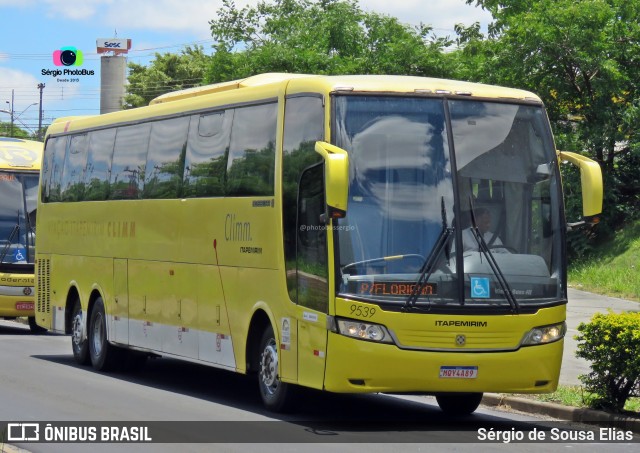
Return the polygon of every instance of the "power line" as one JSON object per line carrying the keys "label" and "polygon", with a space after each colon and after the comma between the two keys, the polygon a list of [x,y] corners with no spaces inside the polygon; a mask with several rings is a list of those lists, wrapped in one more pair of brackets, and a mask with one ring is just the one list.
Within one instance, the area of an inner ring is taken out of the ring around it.
{"label": "power line", "polygon": [[[128,56],[136,58],[147,56],[154,56],[155,53],[144,55],[139,55],[136,53],[149,52],[154,52],[160,50],[176,48],[183,48],[189,46],[195,46],[210,43],[212,44],[216,42],[214,39],[207,39],[203,40],[185,43],[154,47],[129,50]],[[12,53],[0,52],[0,60],[7,59],[32,61],[51,60],[52,56],[52,53],[35,53],[31,54],[27,53]],[[101,55],[96,52],[88,52],[82,51],[85,60],[98,61]]]}

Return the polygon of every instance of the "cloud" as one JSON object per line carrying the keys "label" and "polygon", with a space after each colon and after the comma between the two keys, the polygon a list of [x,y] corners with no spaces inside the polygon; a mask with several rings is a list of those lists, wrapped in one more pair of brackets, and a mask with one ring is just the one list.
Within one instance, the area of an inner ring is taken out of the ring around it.
{"label": "cloud", "polygon": [[36,123],[31,119],[35,116],[37,119],[38,111],[37,106],[31,105],[39,101],[39,92],[37,88],[38,80],[30,74],[20,71],[2,67],[0,70],[0,108],[3,112],[0,115],[0,121],[5,122],[10,122],[11,116],[6,111],[12,111],[11,101],[13,97],[13,108],[15,124],[20,127],[25,125],[32,126]]}
{"label": "cloud", "polygon": [[44,2],[46,5],[45,14],[51,18],[66,18],[74,20],[85,20],[93,18],[103,8],[110,8],[114,1],[112,0],[45,0]]}
{"label": "cloud", "polygon": [[[37,131],[39,112],[39,105],[33,105],[40,102],[40,92],[37,86],[41,81],[30,73],[0,66],[0,110],[11,110],[11,101],[13,96],[13,107],[15,124],[30,132]],[[69,111],[69,101],[75,98],[90,99],[84,101],[86,105],[95,98],[99,104],[97,89],[86,88],[80,84],[58,83],[56,79],[47,79],[43,94],[43,101],[44,123],[47,124],[54,117],[77,114],[84,114],[85,112]],[[0,122],[10,122],[10,115],[5,112],[0,112]]]}
{"label": "cloud", "polygon": [[[204,2],[199,0],[66,0],[45,0],[46,7],[45,14],[49,17],[64,18],[74,20],[91,20],[96,23],[96,27],[105,26],[118,29],[169,31],[202,29],[204,33],[208,33],[208,20],[214,17],[216,12],[222,5],[221,0]],[[240,1],[238,5],[245,3]]]}
{"label": "cloud", "polygon": [[[46,7],[45,12],[48,17],[67,18],[73,20],[93,20],[97,28],[103,26],[120,30],[187,31],[195,32],[205,38],[210,36],[208,21],[216,17],[217,12],[222,6],[222,0],[203,1],[199,0],[45,0]],[[400,1],[378,0],[359,0],[360,7],[367,12],[376,12],[396,17],[402,22],[412,25],[417,25],[422,22],[433,27],[435,31],[453,31],[454,25],[458,23],[469,25],[477,21],[485,27],[491,20],[490,14],[478,7],[466,4],[465,0],[404,0]],[[19,6],[33,5],[33,1],[0,0],[0,4]],[[235,0],[236,8],[241,8],[247,5],[256,5],[259,0]]]}
{"label": "cloud", "polygon": [[0,6],[17,7],[27,7],[32,5],[35,4],[35,0],[0,0]]}
{"label": "cloud", "polygon": [[487,11],[472,5],[467,5],[465,0],[404,0],[400,1],[378,0],[360,0],[359,4],[364,11],[386,14],[398,18],[401,22],[413,25],[423,24],[432,26],[436,34],[454,34],[454,25],[460,23],[468,26],[478,21],[485,30],[487,25],[493,18]]}
{"label": "cloud", "polygon": [[[31,74],[25,72],[4,67],[0,69],[0,103],[5,104],[6,101],[10,101],[12,96],[12,88],[14,91],[15,106],[14,110],[19,111],[21,107],[24,108],[30,104],[38,100],[39,93],[37,87],[39,81]],[[0,108],[7,108],[7,105],[2,105]]]}
{"label": "cloud", "polygon": [[152,2],[146,1],[129,2],[125,0],[118,0],[119,7],[110,7],[104,19],[109,26],[120,28],[156,30],[161,31],[176,31],[187,30],[196,32],[201,29],[206,37],[210,37],[208,21],[215,17],[217,11],[221,5],[221,1],[214,1],[204,2],[200,0],[157,0]]}

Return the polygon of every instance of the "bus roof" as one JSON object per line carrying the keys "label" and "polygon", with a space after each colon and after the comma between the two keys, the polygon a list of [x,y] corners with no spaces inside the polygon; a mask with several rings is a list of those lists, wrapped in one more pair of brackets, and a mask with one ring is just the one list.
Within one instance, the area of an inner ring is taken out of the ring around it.
{"label": "bus roof", "polygon": [[486,98],[526,100],[541,102],[540,98],[533,93],[523,90],[463,81],[410,76],[380,75],[349,75],[331,76],[281,73],[266,73],[242,79],[167,93],[157,97],[149,103],[153,105],[227,91],[276,83],[287,82],[296,79],[305,78],[305,83],[323,87],[325,91],[385,92],[394,93],[454,94]]}
{"label": "bus roof", "polygon": [[0,137],[0,169],[25,170],[39,170],[43,151],[43,143],[35,141],[9,137]]}
{"label": "bus roof", "polygon": [[225,82],[181,90],[164,94],[151,100],[149,105],[153,105],[210,94],[244,88],[284,82],[295,78],[306,77],[313,77],[308,75],[298,74],[276,73],[266,73],[242,79]]}
{"label": "bus roof", "polygon": [[463,96],[473,98],[518,101],[542,102],[539,97],[530,92],[517,89],[461,81],[409,76],[381,75],[348,75],[336,76],[278,73],[266,73],[242,79],[167,93],[152,100],[149,106],[85,117],[67,117],[56,120],[49,127],[47,134],[57,134],[134,121],[144,121],[148,118],[204,109],[214,106],[220,106],[259,99],[268,97],[273,98],[285,90],[292,93],[317,93],[348,92],[398,94],[443,95]]}

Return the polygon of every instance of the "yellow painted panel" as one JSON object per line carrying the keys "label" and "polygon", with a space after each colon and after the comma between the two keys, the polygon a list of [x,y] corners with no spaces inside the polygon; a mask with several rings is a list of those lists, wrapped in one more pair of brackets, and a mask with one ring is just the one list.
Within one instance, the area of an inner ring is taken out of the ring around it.
{"label": "yellow painted panel", "polygon": [[[540,346],[525,347],[513,352],[496,352],[488,354],[470,353],[451,353],[399,350],[396,346],[362,341],[330,333],[329,338],[325,389],[330,391],[362,393],[367,392],[490,392],[545,393],[554,391],[557,386],[563,350],[563,341]],[[478,368],[477,379],[445,379],[439,377],[440,366],[474,366]]]}

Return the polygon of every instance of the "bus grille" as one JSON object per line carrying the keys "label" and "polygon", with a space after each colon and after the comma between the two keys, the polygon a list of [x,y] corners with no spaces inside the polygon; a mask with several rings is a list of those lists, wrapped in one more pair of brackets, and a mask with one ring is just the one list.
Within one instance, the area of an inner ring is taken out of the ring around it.
{"label": "bus grille", "polygon": [[50,300],[50,259],[38,259],[37,264],[37,312],[42,313],[51,313]]}
{"label": "bus grille", "polygon": [[[524,330],[513,329],[502,331],[475,332],[462,328],[454,331],[432,331],[413,329],[401,329],[395,332],[399,343],[408,349],[441,350],[448,350],[460,352],[465,352],[469,350],[510,350],[517,349],[522,338]],[[458,334],[464,334],[465,340],[464,345],[458,344],[457,339]]]}

